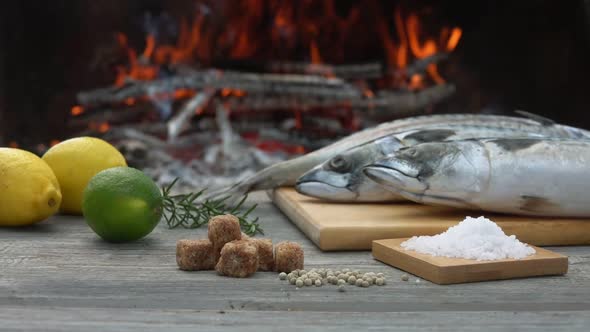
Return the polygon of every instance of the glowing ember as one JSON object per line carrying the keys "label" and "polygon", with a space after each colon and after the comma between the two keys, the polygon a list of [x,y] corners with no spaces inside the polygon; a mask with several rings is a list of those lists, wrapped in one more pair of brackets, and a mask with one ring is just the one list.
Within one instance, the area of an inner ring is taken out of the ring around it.
{"label": "glowing ember", "polygon": [[12,142],[9,142],[8,146],[11,148],[18,148],[19,146],[20,145],[16,142],[14,141],[10,141]]}
{"label": "glowing ember", "polygon": [[410,90],[415,90],[423,88],[424,85],[422,76],[418,74],[415,74],[411,77],[409,86]]}
{"label": "glowing ember", "polygon": [[98,126],[98,130],[100,133],[104,133],[108,131],[110,128],[110,127],[109,123],[105,122],[103,122]]}
{"label": "glowing ember", "polygon": [[84,112],[84,108],[78,105],[73,107],[72,106],[71,113],[73,116],[77,116],[83,114]]}

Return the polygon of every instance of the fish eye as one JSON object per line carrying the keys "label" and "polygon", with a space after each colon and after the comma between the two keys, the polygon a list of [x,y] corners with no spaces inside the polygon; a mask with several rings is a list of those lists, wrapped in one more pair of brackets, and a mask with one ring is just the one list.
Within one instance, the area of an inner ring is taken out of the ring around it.
{"label": "fish eye", "polygon": [[346,159],[341,156],[336,156],[330,160],[330,166],[334,171],[339,172],[345,172],[349,170],[350,164]]}

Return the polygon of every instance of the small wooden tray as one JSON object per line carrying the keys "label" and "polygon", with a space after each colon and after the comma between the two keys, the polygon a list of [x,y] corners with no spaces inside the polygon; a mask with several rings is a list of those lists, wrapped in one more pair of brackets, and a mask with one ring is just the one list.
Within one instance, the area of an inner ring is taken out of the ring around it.
{"label": "small wooden tray", "polygon": [[520,260],[511,259],[491,261],[481,261],[441,257],[437,257],[403,249],[400,244],[408,238],[400,239],[373,240],[372,253],[375,259],[435,283],[440,284],[451,284],[495,280],[550,275],[562,275],[568,272],[568,257],[534,246],[530,246],[536,250],[535,254]]}

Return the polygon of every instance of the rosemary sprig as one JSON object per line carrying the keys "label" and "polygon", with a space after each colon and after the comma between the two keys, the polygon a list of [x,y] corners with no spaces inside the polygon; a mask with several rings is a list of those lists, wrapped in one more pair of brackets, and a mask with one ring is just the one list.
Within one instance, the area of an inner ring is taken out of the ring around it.
{"label": "rosemary sprig", "polygon": [[242,229],[247,235],[255,235],[256,233],[265,234],[258,223],[259,217],[254,218],[250,217],[250,213],[256,209],[257,203],[244,210],[243,206],[248,196],[244,195],[237,205],[231,206],[225,202],[232,196],[228,196],[217,200],[207,200],[201,203],[194,203],[205,191],[204,189],[195,193],[179,195],[171,195],[171,191],[173,187],[179,179],[177,177],[170,185],[162,187],[164,217],[170,229],[181,227],[189,229],[198,228],[208,223],[209,219],[214,216],[226,214],[232,214],[238,218]]}

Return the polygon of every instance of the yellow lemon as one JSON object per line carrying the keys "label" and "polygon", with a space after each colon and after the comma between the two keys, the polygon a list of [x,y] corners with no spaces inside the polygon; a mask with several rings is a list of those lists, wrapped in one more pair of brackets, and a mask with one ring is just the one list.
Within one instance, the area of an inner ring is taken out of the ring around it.
{"label": "yellow lemon", "polygon": [[43,158],[51,168],[57,177],[60,185],[63,198],[60,211],[71,214],[82,214],[82,205],[83,193],[90,179],[103,170],[120,166],[127,166],[125,159],[121,153],[114,147],[105,141],[97,138],[87,137],[80,137],[64,141],[54,146],[46,152]]}
{"label": "yellow lemon", "polygon": [[44,220],[58,211],[62,198],[58,181],[51,169],[42,159],[32,153],[23,150],[8,148],[0,148],[0,226],[18,226],[29,225]]}

